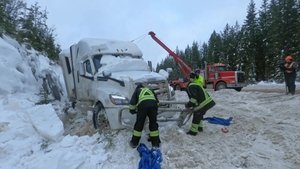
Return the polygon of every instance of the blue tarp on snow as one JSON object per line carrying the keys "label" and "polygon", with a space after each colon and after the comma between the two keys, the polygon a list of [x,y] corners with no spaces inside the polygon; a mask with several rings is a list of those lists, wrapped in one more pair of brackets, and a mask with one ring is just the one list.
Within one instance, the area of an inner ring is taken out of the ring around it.
{"label": "blue tarp on snow", "polygon": [[230,125],[233,118],[231,117],[227,119],[222,118],[218,117],[207,117],[202,120],[207,120],[209,123],[222,125],[227,126],[229,126]]}
{"label": "blue tarp on snow", "polygon": [[139,165],[138,169],[161,169],[160,163],[162,162],[162,155],[160,151],[160,149],[148,149],[146,145],[142,143],[138,146],[137,151],[138,151],[141,158],[140,162],[139,160]]}

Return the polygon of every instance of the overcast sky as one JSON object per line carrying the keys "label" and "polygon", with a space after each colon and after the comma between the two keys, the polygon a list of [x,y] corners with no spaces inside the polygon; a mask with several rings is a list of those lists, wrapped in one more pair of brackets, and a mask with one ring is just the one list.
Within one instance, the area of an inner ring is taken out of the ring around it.
{"label": "overcast sky", "polygon": [[[169,54],[147,35],[149,31],[154,31],[159,39],[167,45],[170,49],[175,50],[177,46],[182,51],[195,40],[200,43],[207,42],[214,29],[218,32],[222,31],[227,23],[233,26],[237,20],[241,26],[246,17],[248,7],[250,0],[154,0],[87,0],[39,0],[38,3],[42,8],[48,10],[48,26],[54,27],[57,41],[63,49],[67,48],[72,44],[77,42],[82,38],[88,37],[121,40],[129,41],[133,40],[141,49],[144,55],[145,60],[151,60],[155,65]],[[260,8],[262,0],[253,0],[256,4],[256,9]],[[24,0],[31,4],[38,0]]]}

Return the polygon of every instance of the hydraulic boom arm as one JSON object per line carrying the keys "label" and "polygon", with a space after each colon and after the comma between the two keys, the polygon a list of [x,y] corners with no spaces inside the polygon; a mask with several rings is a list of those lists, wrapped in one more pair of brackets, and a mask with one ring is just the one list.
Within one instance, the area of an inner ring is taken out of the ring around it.
{"label": "hydraulic boom arm", "polygon": [[154,32],[150,31],[152,32],[147,33],[152,37],[152,39],[155,41],[163,48],[173,57],[175,61],[179,66],[180,69],[182,73],[185,78],[189,79],[189,75],[192,71],[192,70],[180,57],[171,50],[162,42],[156,37]]}

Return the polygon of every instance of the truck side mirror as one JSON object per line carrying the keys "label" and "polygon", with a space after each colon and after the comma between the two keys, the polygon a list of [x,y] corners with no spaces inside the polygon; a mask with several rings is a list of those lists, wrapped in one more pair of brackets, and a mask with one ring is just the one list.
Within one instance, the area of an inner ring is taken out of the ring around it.
{"label": "truck side mirror", "polygon": [[105,77],[109,77],[113,74],[109,71],[106,71],[106,70],[102,72],[103,76]]}

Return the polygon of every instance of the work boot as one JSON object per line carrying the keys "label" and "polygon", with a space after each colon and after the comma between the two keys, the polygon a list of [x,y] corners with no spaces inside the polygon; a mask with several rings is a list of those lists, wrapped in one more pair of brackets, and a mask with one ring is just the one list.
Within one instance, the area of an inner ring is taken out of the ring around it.
{"label": "work boot", "polygon": [[158,143],[152,143],[152,148],[158,149],[160,146],[160,144]]}
{"label": "work boot", "polygon": [[199,132],[203,132],[203,120],[201,120],[199,124],[198,129]]}
{"label": "work boot", "polygon": [[151,138],[149,133],[148,136],[147,141],[150,142],[151,142],[152,139]]}
{"label": "work boot", "polygon": [[154,147],[159,148],[160,146],[160,144],[161,142],[159,137],[151,137],[153,138],[149,138],[151,139],[152,147]]}
{"label": "work boot", "polygon": [[[152,141],[152,137],[151,139],[150,134],[148,134],[148,138],[147,141],[150,142]],[[159,139],[158,137],[159,143],[161,143],[160,137]]]}
{"label": "work boot", "polygon": [[132,136],[132,138],[129,144],[132,148],[136,148],[138,145],[140,138],[141,137]]}
{"label": "work boot", "polygon": [[198,135],[197,134],[197,132],[194,132],[190,130],[190,132],[189,130],[186,134],[194,136]]}
{"label": "work boot", "polygon": [[138,143],[131,141],[129,143],[130,147],[135,148],[138,146]]}

